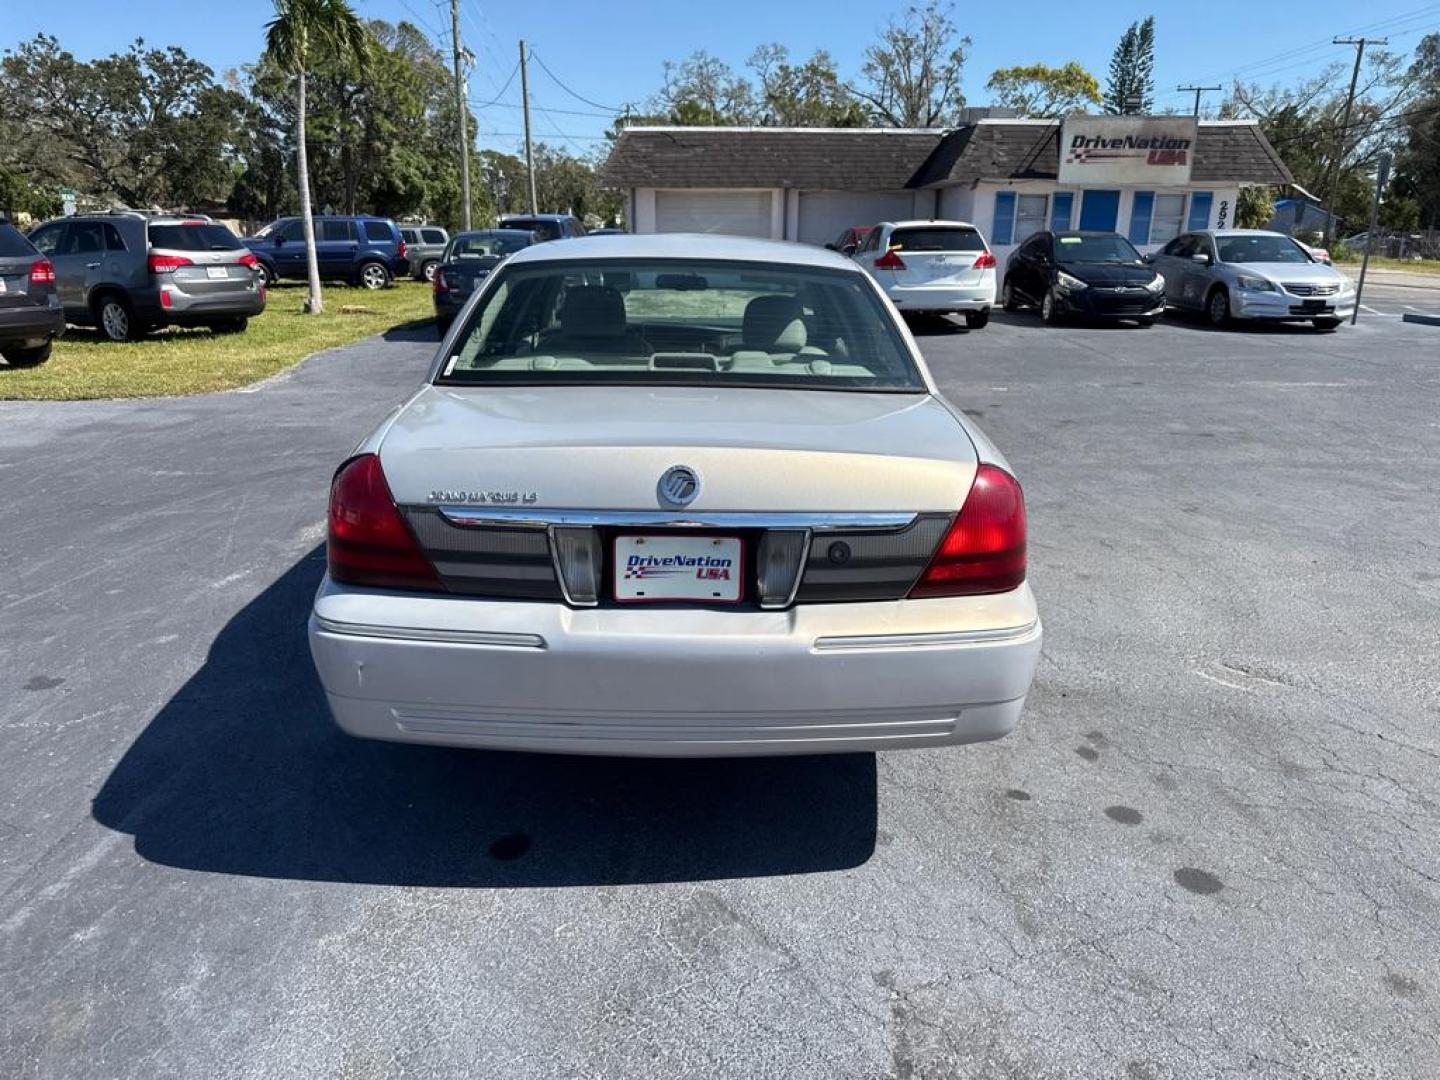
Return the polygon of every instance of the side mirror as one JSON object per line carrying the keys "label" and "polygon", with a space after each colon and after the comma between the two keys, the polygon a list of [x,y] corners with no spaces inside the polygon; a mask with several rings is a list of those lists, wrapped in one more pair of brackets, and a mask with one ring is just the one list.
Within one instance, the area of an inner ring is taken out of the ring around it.
{"label": "side mirror", "polygon": [[1192,260],[1197,263],[1208,266],[1211,265],[1212,260],[1210,254],[1198,252],[1191,255]]}
{"label": "side mirror", "polygon": [[1148,265],[1152,265],[1155,260],[1155,255],[1152,253],[1142,254],[1141,261]]}
{"label": "side mirror", "polygon": [[840,253],[841,253],[847,256],[853,256],[858,249],[857,245],[853,243],[847,243],[840,248]]}

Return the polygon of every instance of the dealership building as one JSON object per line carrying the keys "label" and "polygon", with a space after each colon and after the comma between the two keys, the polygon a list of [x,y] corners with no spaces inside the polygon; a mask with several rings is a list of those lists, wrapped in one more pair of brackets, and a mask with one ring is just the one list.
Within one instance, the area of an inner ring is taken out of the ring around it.
{"label": "dealership building", "polygon": [[1290,185],[1294,178],[1256,125],[1249,121],[1200,121],[1187,117],[1075,117],[1060,120],[984,119],[951,130],[679,127],[631,127],[622,132],[600,174],[603,182],[624,192],[627,219],[633,232],[704,232],[826,243],[848,227],[888,220],[944,218],[977,224],[1000,259],[1028,235],[1043,228],[1118,230],[1143,250],[1154,250],[1184,230],[1230,227],[1239,190],[1244,185]]}

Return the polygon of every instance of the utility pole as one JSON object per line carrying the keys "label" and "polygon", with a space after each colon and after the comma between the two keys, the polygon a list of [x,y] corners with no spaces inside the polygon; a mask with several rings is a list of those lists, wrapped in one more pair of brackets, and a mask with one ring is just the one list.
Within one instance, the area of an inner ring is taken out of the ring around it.
{"label": "utility pole", "polygon": [[1331,42],[1336,45],[1352,45],[1356,47],[1356,55],[1342,120],[1339,142],[1331,168],[1324,246],[1328,248],[1333,244],[1335,221],[1335,204],[1338,190],[1339,170],[1346,152],[1350,119],[1364,52],[1367,44],[1381,45],[1388,44],[1388,38],[1337,38]]}
{"label": "utility pole", "polygon": [[1185,85],[1177,87],[1177,92],[1194,92],[1195,96],[1193,116],[1199,118],[1200,114],[1201,96],[1203,92],[1214,91],[1219,91],[1224,88],[1220,86],[1204,86]]}
{"label": "utility pole", "polygon": [[451,0],[450,7],[451,11],[455,99],[457,110],[461,180],[461,214],[463,230],[468,231],[472,228],[470,178],[469,172],[470,140],[468,125],[468,114],[462,65],[464,57],[460,35],[459,0]]}
{"label": "utility pole", "polygon": [[519,43],[519,65],[521,78],[524,125],[524,134],[526,165],[528,181],[529,211],[532,215],[538,212],[535,174],[533,160],[527,66],[527,51],[523,38]]}
{"label": "utility pole", "polygon": [[1378,214],[1381,195],[1388,180],[1391,163],[1391,155],[1389,151],[1382,151],[1378,160],[1376,182],[1369,223],[1369,230],[1359,279],[1356,291],[1355,307],[1352,313],[1351,326],[1356,325],[1371,252],[1374,246],[1374,241],[1378,228]]}

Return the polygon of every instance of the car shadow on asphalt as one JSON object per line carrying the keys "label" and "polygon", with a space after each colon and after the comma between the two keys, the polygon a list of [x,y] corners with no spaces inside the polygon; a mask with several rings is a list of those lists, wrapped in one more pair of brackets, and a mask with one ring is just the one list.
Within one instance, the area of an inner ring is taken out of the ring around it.
{"label": "car shadow on asphalt", "polygon": [[93,801],[93,815],[105,827],[132,834],[137,853],[155,863],[193,870],[289,879],[420,886],[521,887],[677,882],[832,871],[862,865],[873,854],[876,832],[876,762],[873,754],[757,759],[655,760],[539,755],[436,748],[353,739],[331,722],[309,655],[304,622],[324,567],[323,548],[312,551],[233,617],[214,640],[203,667],[164,705],[119,761]]}
{"label": "car shadow on asphalt", "polygon": [[940,336],[963,335],[971,332],[962,320],[953,319],[949,316],[929,313],[906,312],[902,315],[912,335],[917,338]]}
{"label": "car shadow on asphalt", "polygon": [[410,342],[434,344],[438,341],[435,319],[431,318],[419,318],[402,323],[385,330],[381,335],[384,340],[390,342]]}

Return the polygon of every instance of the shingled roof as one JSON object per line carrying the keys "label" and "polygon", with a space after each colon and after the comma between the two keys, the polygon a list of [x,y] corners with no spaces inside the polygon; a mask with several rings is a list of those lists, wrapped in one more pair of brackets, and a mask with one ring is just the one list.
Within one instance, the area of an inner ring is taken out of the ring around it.
{"label": "shingled roof", "polygon": [[602,182],[612,187],[717,188],[764,188],[785,187],[864,191],[902,189],[934,149],[942,132],[935,130],[889,129],[836,129],[633,127],[623,131],[600,173]]}
{"label": "shingled roof", "polygon": [[[987,120],[948,132],[938,130],[633,127],[623,131],[600,173],[601,182],[613,187],[704,188],[763,188],[786,187],[833,190],[876,191],[988,180],[1056,180],[1059,160],[1059,123]],[[1291,184],[1294,177],[1254,123],[1201,121],[1197,136],[1191,182],[1208,183]]]}

